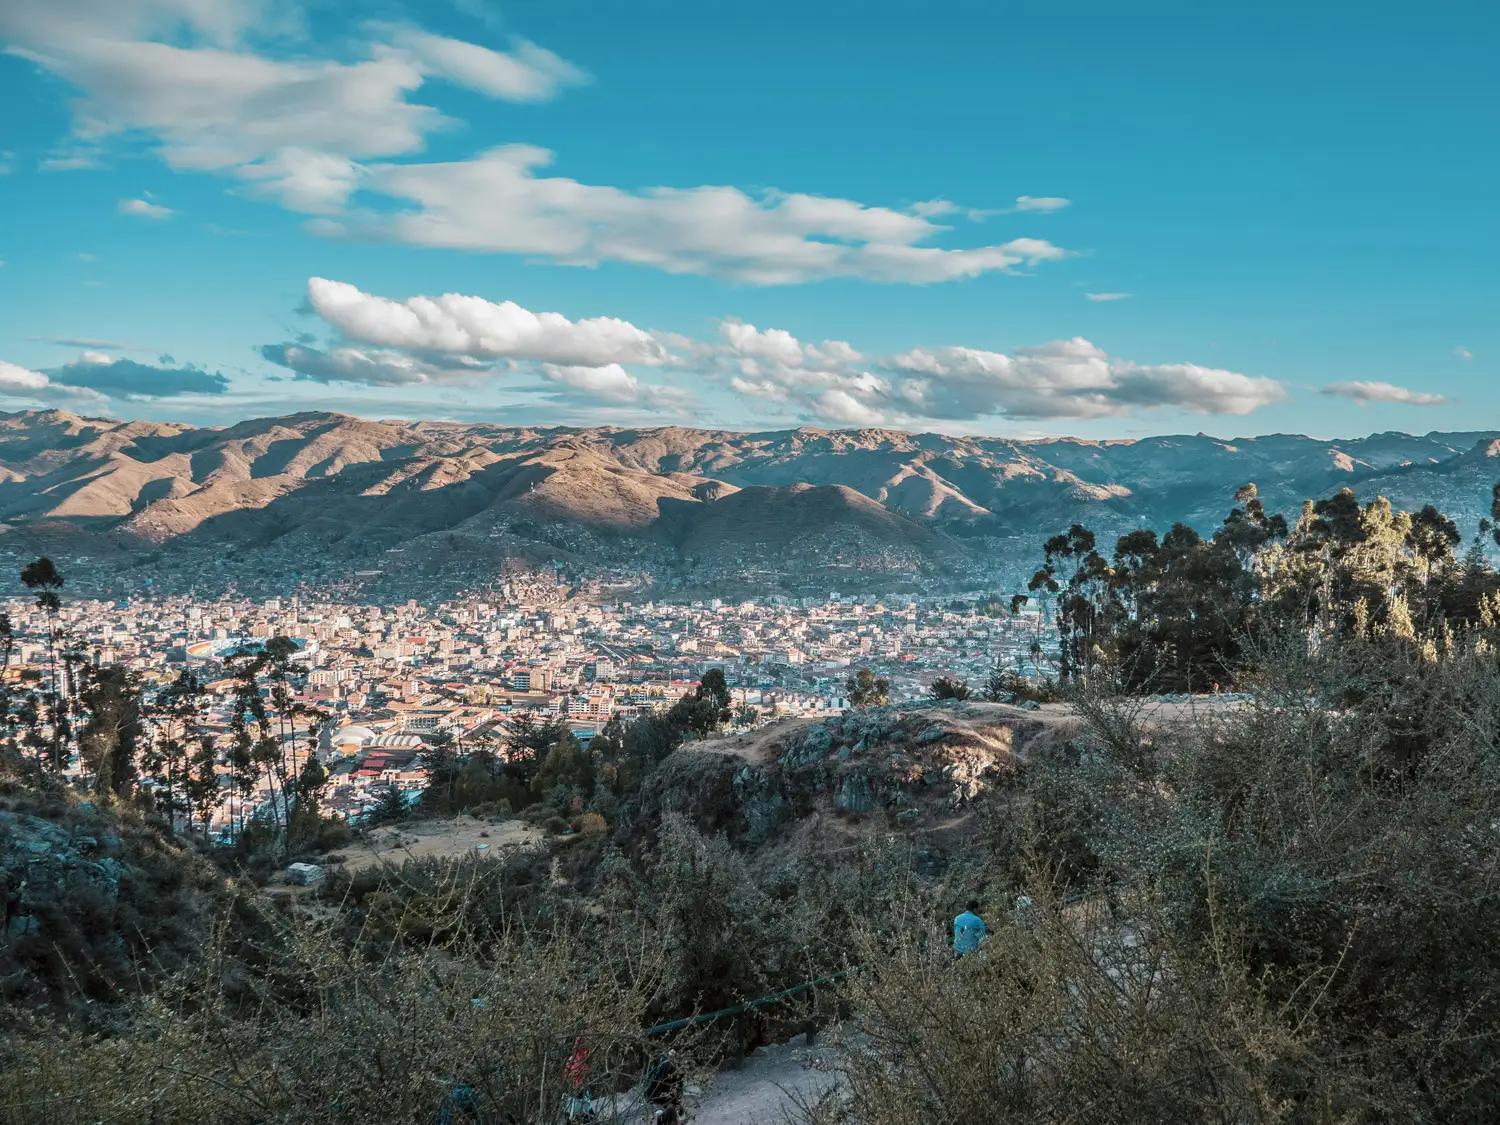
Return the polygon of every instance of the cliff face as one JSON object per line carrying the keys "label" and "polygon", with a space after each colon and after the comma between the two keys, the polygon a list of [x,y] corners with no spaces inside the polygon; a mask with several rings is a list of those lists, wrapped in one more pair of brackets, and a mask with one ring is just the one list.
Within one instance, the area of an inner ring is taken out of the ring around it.
{"label": "cliff face", "polygon": [[666,760],[642,789],[633,819],[621,832],[629,840],[649,839],[665,814],[683,815],[704,832],[722,833],[750,849],[804,838],[835,847],[871,828],[894,828],[935,837],[963,833],[983,796],[1004,785],[1017,767],[1036,749],[1075,737],[1081,725],[1066,707],[1049,705],[1036,709],[976,702],[920,703],[847,712],[825,720],[785,720],[744,735],[687,745]]}

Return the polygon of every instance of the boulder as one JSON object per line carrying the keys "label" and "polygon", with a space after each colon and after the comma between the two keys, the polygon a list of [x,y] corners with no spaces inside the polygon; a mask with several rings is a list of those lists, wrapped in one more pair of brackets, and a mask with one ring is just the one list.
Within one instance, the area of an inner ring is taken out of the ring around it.
{"label": "boulder", "polygon": [[289,865],[284,873],[287,882],[295,885],[304,886],[313,885],[322,881],[326,874],[325,869],[319,865],[299,862]]}

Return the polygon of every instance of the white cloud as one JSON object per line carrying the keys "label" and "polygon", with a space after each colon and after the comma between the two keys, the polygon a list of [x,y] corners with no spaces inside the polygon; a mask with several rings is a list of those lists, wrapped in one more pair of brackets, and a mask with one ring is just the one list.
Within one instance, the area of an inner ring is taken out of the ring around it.
{"label": "white cloud", "polygon": [[303,51],[290,58],[272,58],[240,45],[244,31],[265,26],[272,5],[250,0],[61,0],[56,4],[0,5],[0,38],[10,41],[9,52],[25,57],[80,88],[71,142],[43,164],[50,170],[97,166],[101,147],[112,138],[140,131],[156,138],[162,158],[175,169],[226,173],[247,181],[292,209],[321,213],[341,207],[359,177],[354,162],[419,152],[432,132],[456,124],[435,109],[409,100],[429,77],[439,76],[512,101],[537,101],[585,78],[581,71],[545,49],[522,40],[510,54],[417,31],[393,31],[394,42],[374,36],[362,44],[366,58],[342,62]]}
{"label": "white cloud", "polygon": [[[1067,251],[1033,237],[963,248],[937,244],[950,230],[932,220],[942,214],[978,219],[986,214],[936,199],[905,211],[813,194],[769,191],[752,194],[732,186],[622,188],[538,174],[553,158],[545,148],[510,144],[469,159],[442,163],[407,163],[434,132],[459,124],[413,98],[429,80],[447,81],[514,102],[537,102],[588,79],[581,69],[544,48],[518,39],[507,52],[407,27],[365,24],[362,40],[333,59],[306,35],[281,40],[295,48],[281,58],[245,46],[275,38],[264,33],[282,6],[271,0],[31,0],[0,6],[0,35],[22,56],[79,88],[72,138],[47,161],[52,168],[93,166],[116,138],[145,135],[172,169],[219,173],[247,185],[247,191],[316,218],[307,225],[314,233],[376,237],[418,245],[537,256],[576,266],[616,260],[678,273],[720,276],[753,284],[782,284],[830,278],[916,283],[949,281],[1061,259]],[[1021,196],[1012,211],[1045,212],[1067,205],[1061,197]],[[368,192],[376,205],[349,210],[357,192]]]}
{"label": "white cloud", "polygon": [[395,45],[417,57],[426,72],[493,97],[516,102],[537,102],[551,99],[566,87],[587,83],[588,74],[550,51],[526,40],[519,40],[511,52],[503,52],[463,41],[406,28],[393,36]]}
{"label": "white cloud", "polygon": [[63,43],[85,37],[101,40],[117,40],[155,35],[170,36],[186,30],[219,45],[233,44],[245,30],[267,19],[271,5],[267,0],[13,0],[0,7],[0,34],[25,43]]}
{"label": "white cloud", "polygon": [[471,160],[432,164],[380,164],[369,168],[368,189],[416,206],[393,214],[367,215],[353,227],[360,233],[420,245],[544,256],[566,264],[591,265],[604,261],[625,261],[679,273],[716,275],[754,284],[780,284],[845,276],[891,282],[939,282],[1063,258],[1067,252],[1043,240],[1020,238],[996,245],[951,250],[925,244],[946,229],[919,215],[837,198],[770,192],[755,198],[734,187],[656,188],[634,191],[537,174],[553,159],[550,151],[532,146],[502,146]]}
{"label": "white cloud", "polygon": [[1453,348],[1453,354],[1462,360],[1469,361],[1474,358],[1474,354],[1470,349],[1460,346]]}
{"label": "white cloud", "polygon": [[139,198],[123,198],[118,201],[117,208],[120,214],[144,218],[158,221],[168,219],[176,213],[173,209]]}
{"label": "white cloud", "polygon": [[1065,197],[1049,196],[1035,196],[1023,195],[1016,198],[1014,206],[1014,211],[1026,213],[1048,213],[1061,210],[1071,205],[1071,200]]}
{"label": "white cloud", "polygon": [[996,415],[1014,419],[1074,419],[1125,415],[1137,410],[1169,407],[1204,414],[1245,414],[1285,396],[1284,388],[1274,380],[1187,363],[1143,365],[1110,356],[1087,340],[1076,338],[1008,354],[966,347],[915,349],[893,356],[869,359],[842,342],[807,345],[784,332],[728,322],[723,327],[725,342],[714,367],[736,393],[786,404],[791,410],[840,425],[904,425],[925,420],[963,421]]}
{"label": "white cloud", "polygon": [[42,403],[72,405],[83,407],[102,405],[106,401],[105,396],[91,389],[57,384],[45,374],[0,359],[0,398]]}
{"label": "white cloud", "polygon": [[1088,292],[1084,294],[1086,299],[1092,302],[1115,302],[1129,299],[1134,295],[1127,292]]}
{"label": "white cloud", "polygon": [[1449,400],[1441,394],[1420,392],[1383,381],[1351,381],[1332,384],[1323,388],[1323,394],[1348,398],[1362,405],[1373,403],[1387,403],[1420,406],[1432,406],[1443,405]]}
{"label": "white cloud", "polygon": [[229,380],[221,373],[187,365],[178,365],[164,356],[160,366],[148,364],[94,350],[85,350],[75,361],[49,370],[45,373],[54,386],[80,389],[90,394],[98,393],[116,399],[136,401],[185,395],[223,395],[229,388]]}
{"label": "white cloud", "polygon": [[541,370],[547,379],[582,393],[589,398],[612,403],[650,406],[662,409],[677,410],[685,406],[687,395],[675,388],[643,383],[616,362],[601,367],[543,364]]}
{"label": "white cloud", "polygon": [[666,348],[650,334],[622,319],[599,317],[573,321],[555,312],[535,313],[510,301],[495,303],[479,297],[450,293],[435,297],[418,296],[399,301],[368,294],[347,283],[314,277],[308,280],[308,299],[312,310],[349,340],[421,353],[482,360],[527,359],[570,365],[598,367],[621,362],[659,364],[667,360]]}

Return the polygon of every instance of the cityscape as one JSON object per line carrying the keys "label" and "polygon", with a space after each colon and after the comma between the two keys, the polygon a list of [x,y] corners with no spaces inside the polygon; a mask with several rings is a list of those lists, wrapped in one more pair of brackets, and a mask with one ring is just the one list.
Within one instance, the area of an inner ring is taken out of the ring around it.
{"label": "cityscape", "polygon": [[[226,761],[233,685],[224,660],[280,636],[295,643],[296,701],[318,713],[317,727],[289,730],[285,753],[294,776],[297,755],[315,752],[330,771],[324,806],[356,824],[393,789],[414,802],[426,787],[430,759],[486,747],[503,756],[508,723],[517,714],[564,722],[584,747],[611,720],[628,721],[672,705],[714,668],[723,670],[742,728],[777,718],[835,715],[848,706],[847,681],[858,667],[889,679],[893,701],[923,699],[934,679],[947,675],[980,685],[994,668],[1033,673],[1046,638],[1040,610],[1000,611],[992,597],[899,599],[854,595],[725,603],[717,599],[677,603],[621,601],[597,583],[570,589],[535,577],[498,583],[493,595],[424,606],[413,600],[394,605],[346,604],[299,595],[264,599],[132,598],[118,603],[66,600],[55,622],[31,601],[13,597],[8,610],[16,642],[4,675],[12,683],[41,680],[47,659],[46,637],[52,627],[97,663],[125,668],[150,696],[189,671],[203,682],[212,704],[203,728],[220,742],[219,759]],[[229,839],[245,813],[233,803],[227,765],[212,831]],[[255,807],[268,806],[272,774],[259,778]]]}

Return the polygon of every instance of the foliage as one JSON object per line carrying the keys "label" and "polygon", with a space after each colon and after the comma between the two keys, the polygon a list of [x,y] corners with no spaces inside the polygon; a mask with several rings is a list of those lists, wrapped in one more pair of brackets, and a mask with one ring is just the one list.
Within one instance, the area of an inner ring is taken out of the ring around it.
{"label": "foliage", "polygon": [[1396,510],[1381,496],[1361,506],[1350,489],[1305,505],[1294,525],[1267,513],[1252,483],[1236,492],[1236,505],[1210,539],[1179,523],[1161,537],[1145,529],[1119,537],[1110,558],[1099,549],[1094,533],[1079,525],[1045,542],[1043,564],[1028,584],[1032,592],[1050,598],[1058,639],[1058,671],[1063,682],[1102,673],[1123,692],[1206,691],[1232,687],[1251,666],[1256,635],[1295,624],[1314,638],[1391,629],[1409,636],[1435,637],[1445,629],[1478,625],[1496,619],[1500,582],[1477,554],[1461,561],[1453,554],[1461,539],[1454,523],[1430,505],[1413,514]]}
{"label": "foliage", "polygon": [[[1014,790],[1001,795],[971,874],[986,888],[984,913],[997,931],[979,957],[953,965],[943,937],[918,921],[892,944],[888,934],[859,938],[871,969],[852,986],[861,1044],[845,1056],[845,1101],[818,1108],[815,1121],[894,1125],[951,1119],[1304,1121],[1483,1120],[1500,1100],[1500,899],[1500,669],[1491,643],[1476,635],[1435,650],[1389,631],[1349,635],[1309,652],[1300,628],[1260,639],[1250,699],[1185,717],[1163,717],[1127,697],[1078,696],[1085,735],[1026,763]],[[1009,906],[1021,890],[1035,903],[1020,927]]]}
{"label": "foliage", "polygon": [[967,700],[971,694],[971,689],[966,681],[945,675],[937,678],[930,686],[929,691],[932,697],[939,700]]}
{"label": "foliage", "polygon": [[857,708],[883,706],[889,702],[890,683],[888,679],[876,676],[872,670],[864,666],[847,679],[845,685],[846,695],[851,706]]}

